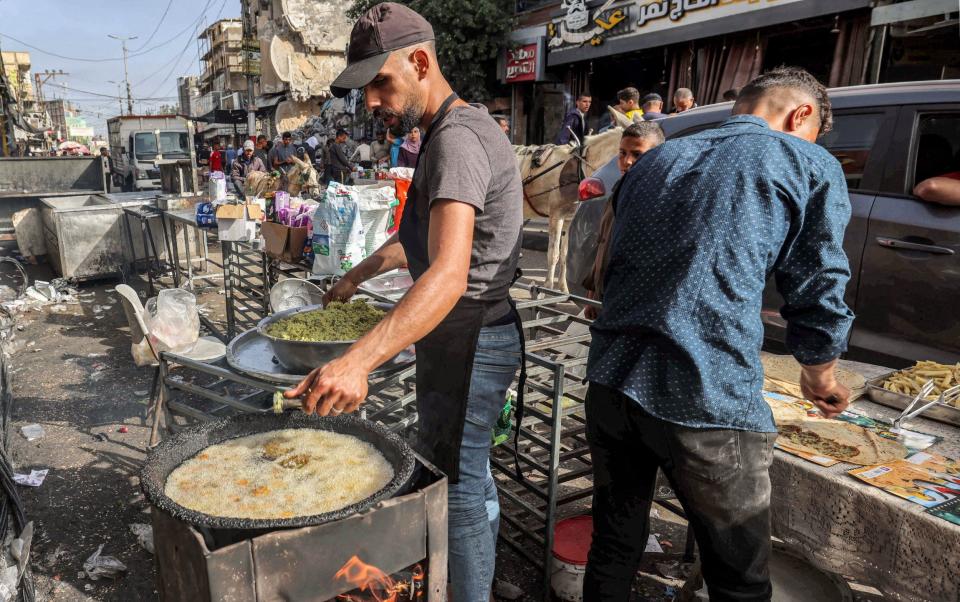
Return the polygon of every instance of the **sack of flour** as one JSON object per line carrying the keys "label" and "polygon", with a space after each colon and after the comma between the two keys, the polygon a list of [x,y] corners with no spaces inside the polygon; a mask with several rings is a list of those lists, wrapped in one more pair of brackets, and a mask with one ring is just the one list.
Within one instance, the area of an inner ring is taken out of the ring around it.
{"label": "sack of flour", "polygon": [[335,182],[331,182],[312,216],[312,245],[314,254],[313,273],[320,275],[343,275],[366,257],[365,246],[365,233],[360,214],[359,194],[356,188]]}

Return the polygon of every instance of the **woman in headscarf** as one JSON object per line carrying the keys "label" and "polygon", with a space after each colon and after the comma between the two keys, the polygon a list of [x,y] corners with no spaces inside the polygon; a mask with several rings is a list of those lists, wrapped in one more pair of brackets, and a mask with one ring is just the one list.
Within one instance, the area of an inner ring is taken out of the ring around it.
{"label": "woman in headscarf", "polygon": [[397,167],[405,167],[416,168],[420,149],[420,129],[415,127],[409,132],[400,148],[397,163]]}

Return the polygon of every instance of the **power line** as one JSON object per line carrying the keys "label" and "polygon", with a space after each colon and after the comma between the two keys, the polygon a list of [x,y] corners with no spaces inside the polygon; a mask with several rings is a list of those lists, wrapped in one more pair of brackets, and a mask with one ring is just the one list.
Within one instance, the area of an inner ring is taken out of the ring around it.
{"label": "power line", "polygon": [[[189,47],[192,40],[188,40],[187,44],[183,48],[178,56],[176,61],[174,64],[163,78],[158,86],[150,94],[151,97],[161,90],[175,70],[178,66],[184,55]],[[214,21],[215,22],[219,19],[222,14],[226,4],[226,0],[223,0]]]}
{"label": "power line", "polygon": [[132,52],[138,52],[142,50],[148,46],[162,25],[172,5],[173,0],[168,0],[168,3],[155,28],[148,38],[141,47]]}
{"label": "power line", "polygon": [[[123,61],[122,57],[109,58],[73,57],[60,54],[41,48],[26,42],[8,34],[0,32],[0,37],[6,38],[31,49],[44,54],[65,60],[82,62],[97,63],[112,62]],[[196,23],[202,20],[205,14],[201,14],[199,18],[193,21],[172,37],[147,49],[133,53],[128,55],[128,58],[132,58],[145,55],[174,41],[179,38],[188,31],[194,28]],[[205,13],[207,8],[212,0],[208,0],[202,12]]]}
{"label": "power line", "polygon": [[[76,92],[102,98],[107,98],[114,100],[122,99],[122,96],[113,95],[79,89],[65,84],[61,84],[51,83],[50,86],[58,87],[66,91]],[[157,99],[161,99],[165,97],[162,97],[145,96],[147,97],[139,97],[133,99],[136,101],[140,101]]]}
{"label": "power line", "polygon": [[[168,61],[154,70],[144,78],[133,84],[134,88],[155,77],[156,76],[174,62],[178,62],[182,57],[182,53],[173,57]],[[199,24],[206,15],[206,13],[212,0],[207,0],[206,4],[201,12],[200,17],[193,22],[194,30],[191,40],[195,39]],[[189,46],[190,41],[188,41]]]}

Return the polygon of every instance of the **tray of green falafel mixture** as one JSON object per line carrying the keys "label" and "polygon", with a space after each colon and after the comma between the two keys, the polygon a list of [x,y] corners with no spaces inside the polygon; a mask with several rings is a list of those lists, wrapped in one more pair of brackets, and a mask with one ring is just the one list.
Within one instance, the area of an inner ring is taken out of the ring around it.
{"label": "tray of green falafel mixture", "polygon": [[[226,352],[227,364],[241,373],[270,382],[286,384],[297,384],[313,369],[346,352],[350,345],[371,330],[386,315],[389,305],[357,300],[347,303],[332,302],[326,307],[318,305],[295,308],[278,312],[262,320],[257,327],[240,334],[229,343]],[[374,380],[392,376],[411,366],[416,358],[412,345],[372,372],[369,377]]]}

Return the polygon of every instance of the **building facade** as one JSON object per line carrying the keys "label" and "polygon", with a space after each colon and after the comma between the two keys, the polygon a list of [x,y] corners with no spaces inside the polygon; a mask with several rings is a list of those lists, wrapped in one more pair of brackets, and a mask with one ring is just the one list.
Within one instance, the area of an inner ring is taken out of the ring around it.
{"label": "building facade", "polygon": [[9,94],[15,106],[19,119],[19,127],[15,128],[14,137],[21,153],[28,151],[36,151],[46,146],[44,131],[50,127],[50,121],[36,89],[31,72],[31,57],[28,52],[16,51],[2,51],[0,55],[0,60]]}
{"label": "building facade", "polygon": [[562,119],[580,93],[588,93],[594,98],[589,123],[595,131],[607,123],[606,106],[616,105],[616,91],[632,85],[642,93],[656,92],[665,98],[665,110],[672,110],[671,94],[680,87],[692,89],[698,105],[720,102],[725,91],[741,87],[765,70],[784,64],[802,66],[830,87],[894,81],[960,77],[960,57],[956,35],[957,2],[950,0],[910,0],[903,2],[850,0],[564,0],[557,2],[519,2],[517,16],[520,27],[512,33],[513,44],[502,59],[501,80],[513,86],[511,110],[516,142],[530,144],[552,142]]}
{"label": "building facade", "polygon": [[197,82],[199,95],[196,100],[193,116],[199,120],[198,129],[207,141],[218,139],[225,145],[232,144],[239,147],[246,134],[246,122],[243,116],[247,101],[247,80],[244,71],[243,38],[243,25],[240,19],[222,19],[210,25],[199,36],[201,74]]}
{"label": "building facade", "polygon": [[[258,113],[263,119],[264,132],[271,136],[301,127],[307,120],[320,114],[322,104],[330,98],[329,86],[345,65],[345,52],[352,24],[346,14],[352,2],[348,0],[242,0],[242,10],[248,33],[248,44],[255,55],[258,86],[257,106]],[[340,115],[339,108],[333,111]]]}
{"label": "building facade", "polygon": [[178,112],[183,115],[190,116],[195,116],[198,108],[198,102],[200,94],[199,89],[199,78],[196,76],[186,76],[177,78],[178,100]]}

